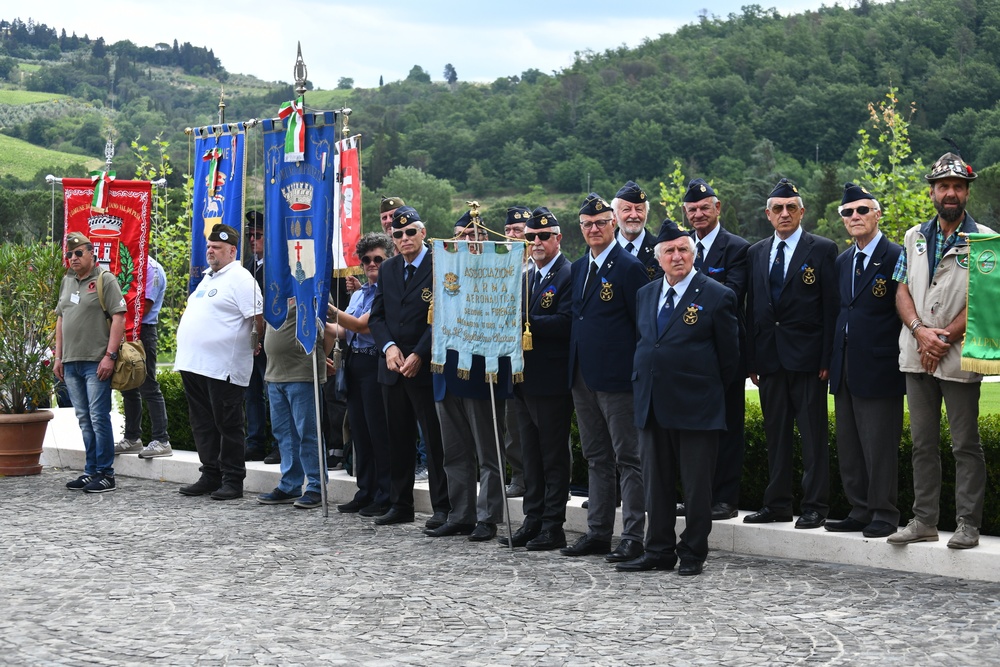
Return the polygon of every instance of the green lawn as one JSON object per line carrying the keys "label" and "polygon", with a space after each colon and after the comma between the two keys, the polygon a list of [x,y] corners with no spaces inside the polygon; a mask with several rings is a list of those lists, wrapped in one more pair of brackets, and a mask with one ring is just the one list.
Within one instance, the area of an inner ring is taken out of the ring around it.
{"label": "green lawn", "polygon": [[[980,414],[983,415],[1000,413],[1000,383],[992,382],[982,382],[980,405]],[[746,400],[759,404],[759,395],[757,390],[746,390]],[[831,413],[834,412],[834,406],[833,395],[828,396],[828,409]]]}
{"label": "green lawn", "polygon": [[62,99],[69,99],[69,96],[61,94],[20,90],[5,89],[0,91],[0,104],[13,105],[21,105],[38,103],[52,101]]}
{"label": "green lawn", "polygon": [[[33,177],[39,170],[50,167],[57,168],[67,168],[77,165],[85,165],[88,170],[99,168],[104,163],[99,159],[55,151],[39,147],[24,141],[0,134],[0,174],[10,174],[17,178],[24,180]],[[56,177],[63,174],[56,173]]]}
{"label": "green lawn", "polygon": [[352,93],[351,90],[334,89],[336,90],[320,90],[306,91],[305,96],[306,106],[311,109],[322,109],[327,110],[338,109],[348,105],[348,101]]}

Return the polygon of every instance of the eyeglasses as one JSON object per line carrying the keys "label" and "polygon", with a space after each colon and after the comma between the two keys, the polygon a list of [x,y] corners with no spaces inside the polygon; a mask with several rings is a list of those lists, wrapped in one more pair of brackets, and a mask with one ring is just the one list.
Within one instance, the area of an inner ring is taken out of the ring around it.
{"label": "eyeglasses", "polygon": [[609,224],[613,222],[613,219],[600,219],[602,220],[597,220],[579,223],[584,230],[591,230],[595,225],[598,229],[602,229]]}
{"label": "eyeglasses", "polygon": [[525,237],[526,241],[533,242],[537,239],[543,242],[548,241],[555,234],[551,232],[541,232],[539,233],[529,232],[525,233]]}
{"label": "eyeglasses", "polygon": [[367,266],[373,263],[376,265],[380,265],[385,259],[385,257],[379,255],[377,256],[373,256],[365,255],[360,259],[363,265]]}
{"label": "eyeglasses", "polygon": [[843,217],[848,218],[852,217],[855,211],[860,215],[867,215],[873,208],[866,206],[859,206],[855,208],[840,208],[840,215]]}
{"label": "eyeglasses", "polygon": [[259,232],[247,232],[246,236],[250,239],[257,240],[263,238],[263,233]]}
{"label": "eyeglasses", "polygon": [[74,256],[78,258],[82,258],[86,251],[77,249],[79,250],[65,252],[65,258],[70,259]]}
{"label": "eyeglasses", "polygon": [[776,204],[772,205],[770,209],[772,213],[776,215],[781,215],[782,210],[786,210],[791,215],[796,213],[800,208],[798,204],[792,203],[786,204]]}
{"label": "eyeglasses", "polygon": [[408,228],[404,230],[399,230],[393,231],[392,235],[394,239],[399,239],[403,238],[404,232],[406,236],[413,237],[419,232],[419,228]]}

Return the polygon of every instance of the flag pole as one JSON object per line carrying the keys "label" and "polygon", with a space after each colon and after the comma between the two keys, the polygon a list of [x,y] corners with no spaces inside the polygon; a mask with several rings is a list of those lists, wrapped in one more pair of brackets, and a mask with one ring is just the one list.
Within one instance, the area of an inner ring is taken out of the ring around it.
{"label": "flag pole", "polygon": [[319,380],[317,365],[319,344],[313,346],[312,359],[314,399],[317,444],[319,459],[319,468],[321,484],[321,498],[324,519],[328,517],[328,495],[327,491],[328,477],[328,471],[325,447],[322,431],[322,416],[321,412]]}
{"label": "flag pole", "polygon": [[508,544],[511,553],[515,552],[512,537],[513,533],[510,514],[508,497],[506,492],[505,481],[505,466],[504,459],[501,452],[501,445],[499,436],[498,415],[497,416],[494,382],[487,380],[490,390],[490,398],[493,417],[493,426],[498,463],[501,490],[504,503],[505,516],[508,533]]}

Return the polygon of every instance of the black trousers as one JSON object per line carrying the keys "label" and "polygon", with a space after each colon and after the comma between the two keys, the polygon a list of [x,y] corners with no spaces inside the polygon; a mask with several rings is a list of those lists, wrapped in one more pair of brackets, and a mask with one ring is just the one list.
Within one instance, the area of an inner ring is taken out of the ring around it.
{"label": "black trousers", "polygon": [[573,406],[572,394],[534,397],[525,396],[515,389],[516,395],[514,399],[524,416],[519,422],[522,461],[525,491],[522,503],[525,524],[538,524],[542,530],[561,528],[565,521],[566,509],[571,473],[571,454],[569,448],[569,438]]}
{"label": "black trousers", "polygon": [[727,503],[739,507],[739,496],[745,452],[745,415],[746,411],[745,398],[745,377],[739,376],[726,388],[725,395],[726,425],[727,431],[719,434],[718,454],[714,476],[712,499],[713,503]]}
{"label": "black trousers", "polygon": [[390,502],[393,508],[405,512],[412,512],[414,507],[413,492],[416,452],[417,426],[419,422],[426,450],[430,499],[433,511],[448,513],[450,509],[447,490],[447,482],[443,467],[443,449],[440,425],[437,417],[432,387],[428,384],[419,384],[415,379],[400,377],[394,385],[382,385],[389,439],[390,459]]}
{"label": "black trousers", "polygon": [[243,407],[245,388],[223,380],[219,380],[186,371],[180,371],[188,404],[191,429],[201,463],[200,471],[204,477],[220,480],[225,484],[241,488],[246,474],[244,458],[244,418]]}
{"label": "black trousers", "polygon": [[354,467],[358,488],[355,497],[356,501],[388,505],[390,496],[390,455],[389,436],[382,390],[377,381],[377,356],[348,352],[345,362],[347,385],[347,408],[354,445]]}

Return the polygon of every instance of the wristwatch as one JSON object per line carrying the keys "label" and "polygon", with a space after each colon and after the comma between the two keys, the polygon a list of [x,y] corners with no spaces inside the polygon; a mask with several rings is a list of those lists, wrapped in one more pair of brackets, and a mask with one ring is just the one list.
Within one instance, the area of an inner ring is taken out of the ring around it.
{"label": "wristwatch", "polygon": [[113,353],[106,352],[106,356],[110,358],[113,361],[117,361],[119,357],[119,353],[117,351]]}

